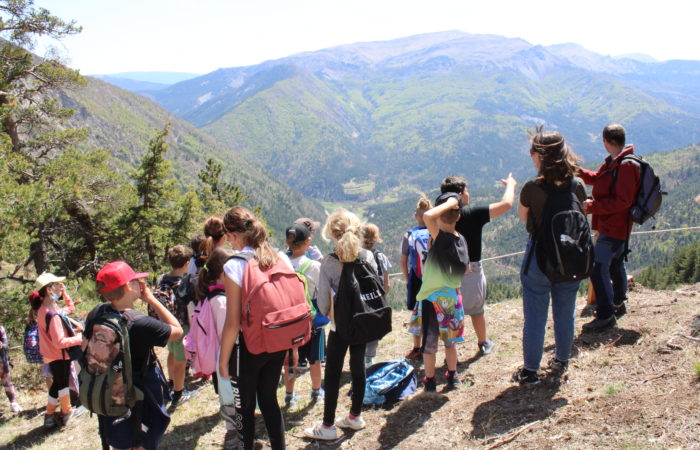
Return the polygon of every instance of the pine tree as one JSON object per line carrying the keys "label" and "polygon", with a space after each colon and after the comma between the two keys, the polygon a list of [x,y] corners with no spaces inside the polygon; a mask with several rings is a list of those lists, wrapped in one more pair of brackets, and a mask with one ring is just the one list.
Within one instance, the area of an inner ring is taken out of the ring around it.
{"label": "pine tree", "polygon": [[220,214],[220,211],[229,209],[234,206],[242,204],[248,198],[239,187],[223,181],[222,178],[223,165],[213,159],[209,158],[205,166],[198,175],[201,185],[198,190],[198,195],[202,203],[204,212],[208,214]]}
{"label": "pine tree", "polygon": [[141,160],[140,166],[131,174],[135,184],[136,202],[125,210],[115,223],[112,248],[114,252],[112,256],[123,258],[138,267],[146,267],[155,274],[163,269],[166,251],[170,246],[186,242],[193,227],[193,223],[199,218],[196,213],[199,207],[196,197],[190,194],[181,195],[176,186],[175,179],[170,176],[170,163],[164,158],[168,148],[166,140],[171,125],[168,124],[150,140],[148,148]]}
{"label": "pine tree", "polygon": [[100,152],[76,152],[72,146],[86,136],[86,130],[66,128],[66,121],[73,111],[58,106],[57,96],[63,90],[82,85],[84,81],[78,72],[64,67],[53,53],[41,59],[31,53],[34,39],[41,37],[61,38],[80,32],[74,22],[65,22],[42,8],[34,8],[32,0],[6,0],[0,3],[0,91],[0,212],[5,219],[0,227],[0,257],[6,261],[21,262],[12,273],[33,262],[38,273],[49,269],[61,272],[89,270],[96,260],[101,225],[99,208],[113,204],[110,192],[118,192],[119,177],[110,174],[104,162],[106,156]]}

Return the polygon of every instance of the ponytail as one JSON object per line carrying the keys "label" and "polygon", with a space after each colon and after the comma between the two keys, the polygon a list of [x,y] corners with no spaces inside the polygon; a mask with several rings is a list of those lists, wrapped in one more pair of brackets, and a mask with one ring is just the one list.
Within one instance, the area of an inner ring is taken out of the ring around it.
{"label": "ponytail", "polygon": [[205,260],[211,255],[217,242],[221,240],[225,234],[225,227],[222,218],[217,216],[211,216],[204,222],[204,235],[206,238],[200,245],[198,249],[196,249],[202,259]]}
{"label": "ponytail", "polygon": [[224,270],[224,265],[235,253],[233,250],[225,247],[219,247],[214,249],[204,265],[198,273],[195,294],[198,303],[202,301],[209,296],[209,287],[216,284]]}
{"label": "ponytail", "polygon": [[336,254],[341,262],[354,262],[358,257],[362,247],[362,243],[359,234],[359,227],[349,227],[343,235],[337,242],[335,248]]}
{"label": "ponytail", "polygon": [[245,244],[255,249],[255,256],[261,269],[267,269],[276,263],[280,258],[269,242],[267,231],[265,225],[251,212],[247,209],[241,206],[236,206],[227,212],[223,220],[226,231],[232,233],[241,233]]}
{"label": "ponytail", "polygon": [[322,232],[322,237],[327,241],[329,237],[336,241],[335,252],[341,262],[352,262],[356,260],[360,253],[362,246],[362,237],[361,224],[359,218],[354,214],[342,208],[333,212],[327,219]]}
{"label": "ponytail", "polygon": [[32,291],[29,295],[29,301],[31,308],[32,311],[35,311],[39,309],[43,301],[43,299],[40,293],[36,291]]}

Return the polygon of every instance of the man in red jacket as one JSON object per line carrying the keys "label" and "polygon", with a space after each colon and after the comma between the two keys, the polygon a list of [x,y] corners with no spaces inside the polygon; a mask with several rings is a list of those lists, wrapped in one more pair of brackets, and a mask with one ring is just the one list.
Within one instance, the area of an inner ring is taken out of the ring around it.
{"label": "man in red jacket", "polygon": [[604,128],[602,136],[603,144],[609,155],[601,167],[596,171],[581,169],[580,178],[587,184],[593,186],[592,192],[593,198],[585,201],[583,206],[586,213],[592,215],[592,228],[598,231],[599,236],[595,246],[595,262],[591,279],[597,298],[595,319],[583,325],[583,331],[600,331],[616,325],[616,318],[626,314],[625,301],[627,297],[627,276],[624,262],[626,243],[631,231],[633,223],[629,210],[635,200],[640,183],[640,167],[636,162],[629,160],[621,161],[624,157],[633,153],[633,145],[625,146],[625,130],[620,124],[610,124]]}

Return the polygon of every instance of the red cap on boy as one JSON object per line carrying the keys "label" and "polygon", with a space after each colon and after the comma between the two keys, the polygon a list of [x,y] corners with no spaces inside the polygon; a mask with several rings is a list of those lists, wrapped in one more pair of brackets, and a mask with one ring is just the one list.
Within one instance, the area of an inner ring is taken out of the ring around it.
{"label": "red cap on boy", "polygon": [[117,261],[106,264],[98,273],[95,280],[102,283],[106,286],[98,291],[104,293],[118,288],[135,279],[144,278],[148,276],[148,273],[135,273],[133,269],[125,262],[121,261]]}

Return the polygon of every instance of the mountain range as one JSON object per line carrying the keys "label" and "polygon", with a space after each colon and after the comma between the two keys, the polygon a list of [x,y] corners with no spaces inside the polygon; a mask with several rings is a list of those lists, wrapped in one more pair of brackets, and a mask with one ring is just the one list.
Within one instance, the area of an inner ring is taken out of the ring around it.
{"label": "mountain range", "polygon": [[171,156],[183,184],[193,182],[206,157],[214,157],[226,164],[228,177],[251,195],[250,205],[261,204],[273,227],[279,230],[299,214],[321,219],[325,212],[319,201],[330,202],[328,209],[344,201],[384,222],[388,231],[400,233],[402,219],[382,217],[384,211],[411,210],[417,191],[432,191],[447,174],[466,175],[474,192],[490,193],[497,180],[512,172],[521,180],[533,175],[528,150],[528,130],[539,124],[561,131],[576,153],[590,166],[603,159],[600,132],[607,122],[622,122],[639,153],[666,152],[700,141],[700,61],[656,61],[636,55],[614,57],[599,55],[575,44],[540,46],[518,39],[451,31],[409,37],[383,42],[358,43],[298,54],[246,67],[226,68],[135,95],[90,77],[87,88],[65,95],[65,104],[79,111],[73,121],[90,129],[90,144],[112,149],[117,160],[132,165],[154,131],[166,121],[173,122]]}
{"label": "mountain range", "polygon": [[199,76],[194,73],[156,71],[154,72],[126,72],[111,74],[97,75],[91,75],[92,77],[101,79],[121,88],[137,93],[148,95],[147,92],[163,89],[173,84]]}
{"label": "mountain range", "polygon": [[448,173],[460,173],[477,183],[490,183],[510,170],[521,177],[528,171],[527,130],[539,124],[561,131],[583,160],[596,160],[601,147],[599,132],[608,122],[621,122],[642,152],[663,151],[695,143],[700,139],[700,61],[641,62],[637,59],[602,56],[574,44],[543,47],[517,39],[452,31],[408,37],[391,41],[352,44],[299,54],[247,67],[226,68],[147,93],[158,104],[209,134],[234,154],[240,155],[304,194],[320,200],[387,200],[432,187]]}

